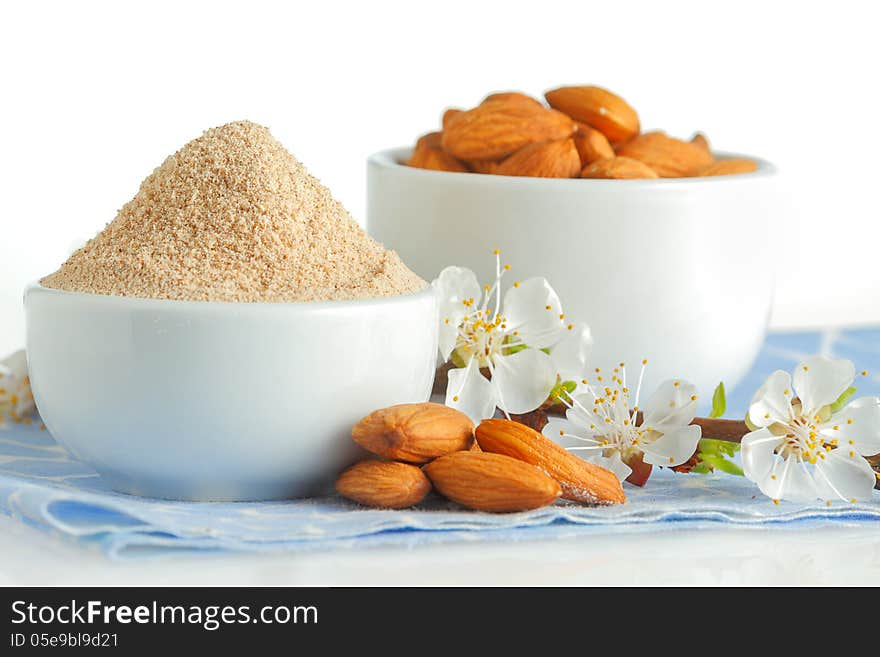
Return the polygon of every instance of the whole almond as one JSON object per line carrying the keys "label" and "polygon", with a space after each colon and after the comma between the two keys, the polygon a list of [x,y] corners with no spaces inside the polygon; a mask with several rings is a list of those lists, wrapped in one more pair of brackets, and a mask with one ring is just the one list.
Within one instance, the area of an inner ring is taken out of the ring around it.
{"label": "whole almond", "polygon": [[574,121],[562,113],[524,102],[499,100],[482,104],[455,117],[442,135],[442,145],[444,150],[460,160],[499,160],[530,144],[567,138],[575,131]]}
{"label": "whole almond", "polygon": [[591,127],[584,123],[577,122],[577,131],[572,138],[580,158],[581,168],[598,160],[612,158],[616,155],[610,143],[603,133]]}
{"label": "whole almond", "polygon": [[626,498],[617,476],[609,470],[583,460],[558,445],[530,427],[509,420],[499,419],[489,419],[480,423],[476,430],[477,440],[483,452],[502,454],[525,462],[536,467],[557,481],[562,489],[562,496],[566,499],[589,504],[624,503]]}
{"label": "whole almond", "polygon": [[748,173],[754,172],[757,168],[757,162],[746,158],[727,158],[725,159],[719,159],[706,167],[697,171],[694,176],[712,176]]}
{"label": "whole almond", "polygon": [[[451,122],[453,120],[464,112],[464,110],[457,108],[449,108],[444,111],[442,117],[442,121],[441,121],[443,129],[445,130]],[[438,147],[440,146],[438,142]]]}
{"label": "whole almond", "polygon": [[441,133],[437,132],[425,135],[418,140],[411,156],[406,164],[412,167],[439,171],[462,172],[468,171],[466,166],[444,151],[440,147]]}
{"label": "whole almond", "polygon": [[367,506],[379,508],[400,509],[413,506],[421,502],[431,490],[431,483],[418,466],[392,461],[366,460],[352,466],[343,472],[336,481],[336,490],[342,496]]}
{"label": "whole almond", "polygon": [[482,103],[500,101],[505,101],[524,102],[543,108],[544,106],[540,101],[528,95],[521,92],[510,91],[508,92],[495,92],[485,97]]}
{"label": "whole almond", "polygon": [[472,172],[484,174],[497,174],[500,162],[493,160],[470,160],[466,162],[466,164]]}
{"label": "whole almond", "polygon": [[696,132],[692,138],[691,137],[690,143],[698,146],[711,153],[711,149],[710,144],[706,135],[700,132]]}
{"label": "whole almond", "polygon": [[441,404],[427,402],[423,403],[402,404],[375,411],[358,422],[352,429],[352,439],[367,450],[384,458],[414,463],[425,463],[439,456],[461,450],[467,450],[472,446],[474,425],[468,416],[461,412]]}
{"label": "whole almond", "polygon": [[416,147],[427,147],[439,149],[442,148],[442,133],[438,131],[434,131],[425,134],[419,137],[416,142]]}
{"label": "whole almond", "polygon": [[624,179],[631,179],[658,178],[658,174],[645,164],[637,160],[625,157],[614,157],[607,159],[597,160],[585,167],[581,173],[581,178]]}
{"label": "whole almond", "polygon": [[638,115],[632,107],[619,96],[603,88],[595,86],[567,86],[548,91],[545,97],[550,106],[561,111],[576,120],[587,124],[603,133],[610,142],[626,141],[639,133],[640,124]]}
{"label": "whole almond", "polygon": [[561,495],[561,489],[558,483],[535,467],[521,461],[503,455],[472,451],[454,453],[438,458],[423,468],[438,492],[449,499],[470,509],[492,512],[514,512],[535,509],[551,504]]}
{"label": "whole almond", "polygon": [[627,157],[641,161],[652,169],[661,177],[677,177],[692,176],[698,171],[710,165],[713,161],[712,155],[699,145],[671,137],[661,132],[651,132],[637,136],[620,147],[617,152],[619,156]]}
{"label": "whole almond", "polygon": [[568,178],[577,177],[580,171],[580,158],[572,138],[556,141],[527,145],[501,162],[496,171],[499,175],[522,176],[552,178]]}

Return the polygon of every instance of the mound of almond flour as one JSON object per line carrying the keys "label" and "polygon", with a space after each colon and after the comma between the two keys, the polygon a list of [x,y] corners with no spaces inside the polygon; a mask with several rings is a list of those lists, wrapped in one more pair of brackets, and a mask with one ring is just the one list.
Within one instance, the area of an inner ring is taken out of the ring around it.
{"label": "mound of almond flour", "polygon": [[245,302],[276,302],[356,299],[397,295],[420,290],[427,284],[408,269],[396,255],[368,236],[326,189],[263,127],[244,120],[211,129],[166,159],[142,184],[136,196],[121,209],[115,219],[52,274],[40,281],[45,287],[107,295],[185,300]]}

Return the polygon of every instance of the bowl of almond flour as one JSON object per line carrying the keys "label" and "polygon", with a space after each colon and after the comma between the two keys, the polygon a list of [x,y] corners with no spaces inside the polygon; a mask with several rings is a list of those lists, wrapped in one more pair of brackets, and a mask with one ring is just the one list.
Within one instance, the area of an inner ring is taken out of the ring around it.
{"label": "bowl of almond flour", "polygon": [[256,500],[295,497],[317,492],[357,455],[350,439],[350,426],[373,409],[399,403],[427,400],[433,378],[437,336],[435,297],[428,285],[358,226],[341,204],[263,127],[243,120],[212,129],[174,153],[145,179],[136,195],[104,229],[51,274],[26,289],[27,344],[32,387],[42,418],[52,435],[121,492],[162,498],[197,500]]}

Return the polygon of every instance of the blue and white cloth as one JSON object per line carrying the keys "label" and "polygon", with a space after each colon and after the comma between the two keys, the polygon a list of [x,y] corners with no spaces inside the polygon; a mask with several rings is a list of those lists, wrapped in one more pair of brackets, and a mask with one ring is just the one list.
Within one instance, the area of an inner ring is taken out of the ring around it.
{"label": "blue and white cloth", "polygon": [[[113,492],[89,467],[75,460],[35,422],[0,428],[0,511],[35,527],[98,547],[113,557],[131,557],[172,550],[293,551],[393,545],[406,546],[454,541],[512,541],[562,537],[593,532],[627,532],[713,525],[777,525],[785,523],[880,523],[880,492],[870,503],[805,505],[783,502],[776,506],[745,478],[721,474],[684,476],[660,469],[643,489],[627,486],[628,503],[619,507],[591,508],[563,502],[536,511],[513,514],[471,513],[435,497],[415,510],[389,511],[366,509],[336,497],[261,503],[189,503],[139,498]],[[858,381],[860,395],[880,393],[880,329],[770,334],[752,371],[728,398],[728,417],[743,417],[751,395],[774,369],[790,370],[801,358],[818,352],[850,359],[872,374]]]}

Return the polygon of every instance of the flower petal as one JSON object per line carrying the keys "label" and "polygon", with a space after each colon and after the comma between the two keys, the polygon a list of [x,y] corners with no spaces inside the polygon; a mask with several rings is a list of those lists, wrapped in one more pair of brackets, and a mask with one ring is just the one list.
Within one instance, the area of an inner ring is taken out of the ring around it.
{"label": "flower petal", "polygon": [[661,384],[643,407],[644,419],[641,426],[663,433],[667,433],[673,429],[689,425],[694,419],[697,407],[696,396],[696,387],[688,382],[677,380],[669,380]]}
{"label": "flower petal", "polygon": [[22,379],[28,375],[26,353],[24,349],[19,349],[0,361],[0,372],[18,379]]}
{"label": "flower petal", "polygon": [[587,375],[587,363],[592,350],[593,340],[589,326],[584,323],[578,323],[567,329],[560,340],[552,349],[550,354],[556,369],[562,381],[574,381],[580,383]]}
{"label": "flower petal", "polygon": [[824,500],[841,500],[851,502],[872,499],[876,476],[873,470],[865,459],[855,451],[843,448],[826,452],[826,458],[820,458],[816,461],[814,479],[819,497]]}
{"label": "flower petal", "polygon": [[508,289],[503,298],[502,313],[505,318],[508,332],[516,331],[526,345],[539,349],[550,347],[557,343],[562,336],[565,326],[561,318],[562,312],[561,304],[557,294],[544,278],[530,278]]}
{"label": "flower petal", "polygon": [[777,370],[769,376],[765,382],[754,395],[748,413],[748,417],[753,426],[760,427],[766,427],[776,422],[787,423],[791,420],[792,414],[791,404],[792,390],[791,377],[786,371]]}
{"label": "flower petal", "polygon": [[510,413],[520,414],[533,411],[546,401],[557,380],[557,375],[550,356],[537,349],[528,348],[508,356],[495,356],[492,362],[493,369],[492,382],[497,391],[498,406]]}
{"label": "flower petal", "polygon": [[579,456],[585,457],[592,454],[601,453],[601,442],[593,437],[593,432],[578,424],[567,419],[551,418],[542,432],[546,437],[563,447],[571,450]]}
{"label": "flower petal", "polygon": [[452,266],[444,269],[432,283],[438,300],[440,324],[439,337],[439,351],[444,363],[448,360],[457,340],[459,327],[463,318],[468,313],[468,307],[464,305],[464,301],[473,298],[475,304],[479,303],[481,292],[476,276],[470,269]]}
{"label": "flower petal", "polygon": [[644,455],[643,459],[645,463],[661,466],[671,467],[682,464],[692,457],[696,451],[701,435],[701,428],[695,424],[674,429],[664,434],[659,438],[651,443],[641,445]]}
{"label": "flower petal", "polygon": [[446,313],[441,319],[439,327],[438,338],[438,347],[441,364],[448,362],[456,344],[460,325],[462,317],[458,316],[454,313]]}
{"label": "flower petal", "polygon": [[497,395],[495,386],[481,374],[476,360],[472,359],[465,368],[458,368],[448,371],[448,382],[445,402],[447,406],[457,409],[469,416],[476,423],[494,416],[497,403]]}
{"label": "flower petal", "polygon": [[602,418],[597,414],[593,413],[595,397],[590,392],[577,392],[570,397],[571,407],[567,410],[566,415],[568,419],[581,427],[584,432],[588,431],[594,434],[597,427],[602,424]]}
{"label": "flower petal", "polygon": [[880,397],[862,397],[851,402],[828,421],[819,427],[823,437],[837,440],[841,447],[851,446],[857,453],[867,456],[871,456],[880,453]]}
{"label": "flower petal", "polygon": [[774,464],[775,450],[783,440],[779,437],[773,434],[766,428],[761,428],[745,435],[741,441],[741,453],[744,475],[750,480],[756,483],[760,482],[768,476]]}
{"label": "flower petal", "polygon": [[823,406],[833,403],[853,382],[855,375],[855,368],[852,362],[846,359],[833,359],[821,355],[808,358],[794,370],[794,388],[801,400],[805,415],[810,416],[819,411]]}
{"label": "flower petal", "polygon": [[609,457],[599,456],[588,460],[613,472],[621,482],[625,481],[632,473],[632,469],[627,464],[623,462],[618,451],[614,451]]}
{"label": "flower petal", "polygon": [[757,482],[760,489],[764,494],[775,500],[787,500],[797,502],[810,502],[816,500],[817,492],[814,480],[806,468],[805,464],[796,457],[790,456],[783,460],[779,455],[774,455],[773,465],[765,477]]}
{"label": "flower petal", "polygon": [[14,417],[25,417],[30,415],[36,410],[33,395],[29,381],[26,354],[25,350],[18,350],[0,361],[0,426],[4,420],[3,415],[7,413]]}

